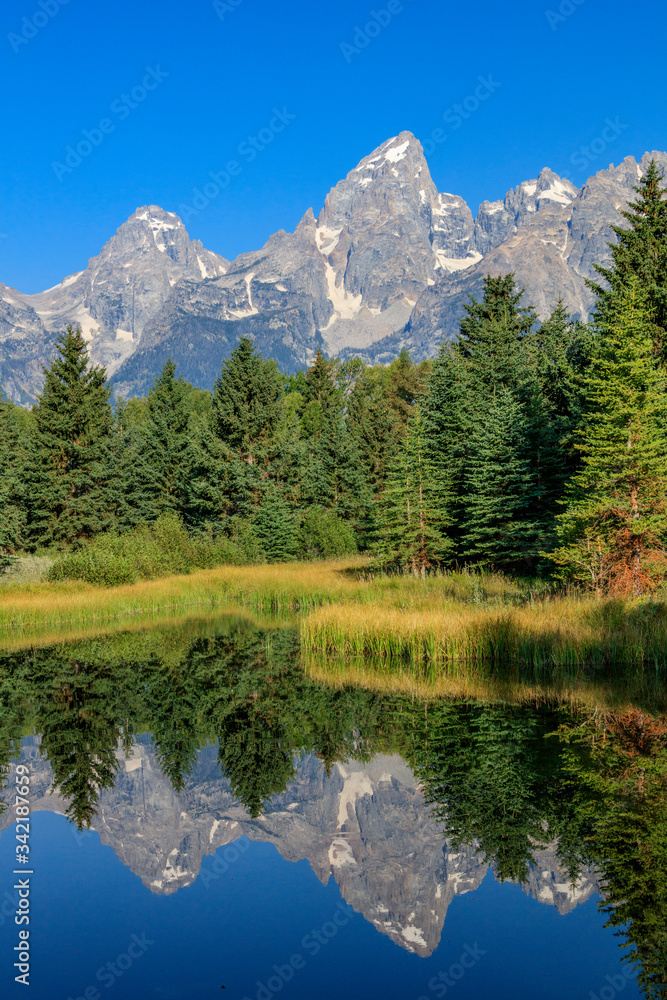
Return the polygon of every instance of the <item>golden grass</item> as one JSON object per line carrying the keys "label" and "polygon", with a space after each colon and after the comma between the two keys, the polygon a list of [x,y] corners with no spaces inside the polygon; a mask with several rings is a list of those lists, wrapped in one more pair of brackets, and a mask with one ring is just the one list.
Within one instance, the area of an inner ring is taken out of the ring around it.
{"label": "golden grass", "polygon": [[385,605],[404,609],[427,607],[442,597],[503,602],[520,597],[520,589],[516,584],[499,576],[476,577],[464,574],[433,577],[423,581],[410,577],[371,575],[367,572],[368,561],[361,556],[342,560],[316,563],[295,563],[240,567],[227,566],[111,588],[101,588],[80,582],[62,583],[37,583],[0,588],[0,632],[37,625],[67,625],[112,620],[126,616],[170,610],[179,611],[191,607],[212,607],[225,602],[237,602],[262,611],[307,610],[325,604],[344,604],[378,601]]}
{"label": "golden grass", "polygon": [[430,608],[402,608],[373,603],[362,606],[329,606],[312,611],[301,623],[302,646],[307,654],[325,654],[346,657],[360,657],[416,664],[495,663],[515,662],[537,668],[573,670],[585,666],[605,666],[635,663],[652,669],[667,665],[667,609],[664,604],[644,606],[630,602],[607,602],[569,597],[546,599],[514,607],[479,607],[446,598],[433,601]]}
{"label": "golden grass", "polygon": [[257,614],[301,613],[301,644],[306,655],[382,661],[393,670],[400,664],[429,665],[446,675],[453,664],[519,664],[530,667],[536,683],[566,680],[585,668],[636,664],[645,676],[663,677],[667,661],[667,604],[596,600],[590,598],[538,596],[529,582],[508,579],[497,574],[445,574],[421,580],[413,577],[372,574],[361,556],[324,563],[300,563],[243,567],[229,566],[108,589],[77,583],[24,585],[0,589],[0,646],[16,648],[57,636],[58,640],[107,632],[112,622],[125,629],[134,618],[142,629],[158,616],[210,615],[220,608],[245,607]]}

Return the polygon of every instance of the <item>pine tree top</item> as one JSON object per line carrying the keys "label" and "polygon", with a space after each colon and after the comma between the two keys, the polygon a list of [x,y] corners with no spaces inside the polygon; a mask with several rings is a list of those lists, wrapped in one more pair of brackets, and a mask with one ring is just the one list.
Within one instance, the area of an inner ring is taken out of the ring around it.
{"label": "pine tree top", "polygon": [[464,354],[473,349],[476,344],[485,343],[493,336],[493,332],[504,327],[515,339],[527,335],[537,321],[537,317],[533,309],[522,306],[521,302],[524,292],[517,287],[514,273],[504,276],[495,277],[489,274],[484,279],[483,297],[480,302],[472,298],[464,306],[466,313],[460,323],[459,343]]}
{"label": "pine tree top", "polygon": [[233,449],[248,454],[259,438],[275,426],[279,413],[279,402],[282,390],[282,381],[275,361],[265,359],[248,337],[243,337],[223,364],[221,374],[215,384],[212,408],[213,424],[220,439]]}
{"label": "pine tree top", "polygon": [[667,189],[664,185],[663,173],[655,162],[651,161],[646,173],[633,189],[638,196],[620,214],[629,226],[611,226],[617,241],[609,244],[612,260],[610,267],[595,264],[595,270],[606,281],[606,287],[589,279],[588,284],[598,298],[594,316],[594,324],[599,327],[605,323],[608,312],[612,309],[614,296],[637,280],[643,285],[647,295],[646,310],[655,348],[665,361],[667,354]]}

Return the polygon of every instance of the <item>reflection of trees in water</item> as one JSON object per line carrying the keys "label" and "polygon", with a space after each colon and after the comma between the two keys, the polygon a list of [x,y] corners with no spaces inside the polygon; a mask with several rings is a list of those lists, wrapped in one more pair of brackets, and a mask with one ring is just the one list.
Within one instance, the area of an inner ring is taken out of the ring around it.
{"label": "reflection of trees in water", "polygon": [[667,726],[664,718],[656,719],[634,710],[622,713],[600,712],[581,713],[576,720],[567,720],[558,732],[563,750],[563,770],[570,802],[571,822],[581,838],[583,858],[598,867],[605,879],[605,897],[602,907],[608,918],[608,924],[616,929],[629,949],[628,960],[638,967],[640,985],[647,996],[665,996],[667,980]]}
{"label": "reflection of trees in water", "polygon": [[499,878],[526,881],[536,848],[557,841],[559,860],[574,882],[583,867],[595,866],[604,874],[606,888],[603,909],[627,946],[646,996],[654,996],[665,979],[667,952],[667,734],[666,720],[635,712],[572,711],[552,705],[516,705],[442,700],[431,703],[357,689],[329,688],[309,681],[299,663],[298,636],[293,628],[261,632],[245,621],[232,621],[209,636],[167,634],[162,638],[126,635],[100,642],[0,657],[0,767],[6,767],[23,734],[33,728],[42,734],[42,752],[52,764],[55,783],[69,802],[67,814],[80,827],[91,825],[101,789],[112,787],[117,770],[119,745],[129,751],[136,735],[151,730],[158,761],[177,793],[184,788],[202,746],[217,741],[220,769],[251,816],[258,816],[294,777],[296,755],[317,753],[328,773],[337,761],[368,760],[376,753],[399,753],[412,766],[450,844],[457,848],[473,848],[494,864]]}

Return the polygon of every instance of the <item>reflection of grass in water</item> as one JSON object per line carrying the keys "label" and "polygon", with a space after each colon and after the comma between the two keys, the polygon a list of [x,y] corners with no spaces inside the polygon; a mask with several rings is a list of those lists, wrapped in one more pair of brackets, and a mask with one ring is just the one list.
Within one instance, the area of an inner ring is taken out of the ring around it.
{"label": "reflection of grass in water", "polygon": [[304,657],[304,669],[309,679],[315,683],[340,689],[357,688],[385,696],[398,695],[419,701],[456,700],[536,706],[547,704],[595,710],[601,707],[619,713],[630,711],[639,707],[643,711],[659,714],[667,712],[667,689],[653,678],[620,676],[601,681],[583,676],[540,681],[521,676],[521,671],[512,668],[483,670],[473,664],[459,664],[451,668],[419,667],[408,664],[389,664],[385,661],[339,659],[314,655]]}
{"label": "reflection of grass in water", "polygon": [[37,585],[0,589],[0,644],[10,648],[92,636],[112,631],[147,628],[173,616],[208,617],[235,606],[259,615],[300,612],[302,646],[308,655],[322,654],[351,659],[364,657],[383,661],[393,672],[401,665],[428,666],[438,675],[451,672],[452,664],[518,664],[531,668],[530,681],[540,685],[574,681],[582,670],[610,671],[631,663],[644,677],[663,680],[667,666],[667,606],[661,602],[599,601],[589,598],[552,596],[544,584],[509,579],[498,574],[455,573],[421,579],[370,573],[366,560],[358,557],[334,562],[242,567],[230,566],[109,589],[74,583]]}
{"label": "reflection of grass in water", "polygon": [[[178,636],[178,643],[190,643],[194,638],[219,634],[228,622],[242,622],[252,629],[271,630],[285,624],[285,617],[255,615],[233,606],[216,608],[215,613],[204,615],[200,609],[180,614],[149,613],[102,624],[83,626],[35,627],[16,630],[2,634],[2,652],[13,652],[31,648],[43,648],[67,644],[68,651],[75,651],[80,642],[82,655],[89,657],[98,649],[101,660],[112,653],[118,658],[122,655],[130,658],[155,656],[164,660],[173,637]],[[127,646],[123,655],[120,649]]]}
{"label": "reflection of grass in water", "polygon": [[39,625],[82,625],[139,615],[170,611],[184,611],[188,608],[212,609],[232,601],[261,612],[267,612],[314,607],[326,601],[356,599],[366,585],[355,578],[354,570],[364,563],[358,559],[338,563],[298,564],[243,567],[226,567],[106,589],[77,583],[27,585],[0,590],[0,635],[3,639],[8,631]]}

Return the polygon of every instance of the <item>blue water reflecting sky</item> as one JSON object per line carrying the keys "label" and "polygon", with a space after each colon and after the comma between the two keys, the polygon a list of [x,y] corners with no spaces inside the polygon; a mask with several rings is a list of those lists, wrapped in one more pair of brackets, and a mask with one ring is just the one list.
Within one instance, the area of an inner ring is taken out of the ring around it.
{"label": "blue water reflecting sky", "polygon": [[[32,815],[33,876],[31,939],[33,952],[30,1000],[111,997],[127,1000],[204,1000],[216,998],[270,1000],[276,995],[291,1000],[378,998],[406,1000],[452,996],[457,1000],[578,997],[588,1000],[624,976],[618,939],[606,929],[593,897],[563,916],[555,908],[536,901],[514,884],[498,884],[490,870],[478,889],[453,898],[448,911],[440,944],[428,959],[407,952],[346,905],[333,878],[324,886],[306,861],[286,862],[272,844],[243,842],[245,849],[217,878],[210,856],[194,883],[169,895],[156,895],[93,833],[78,835],[63,817],[45,812]],[[25,990],[8,975],[17,928],[6,918],[0,928],[0,960],[4,970],[2,997],[25,996]],[[13,865],[13,826],[0,836],[0,872],[9,873]],[[634,982],[622,989],[625,1000],[640,996]]]}

